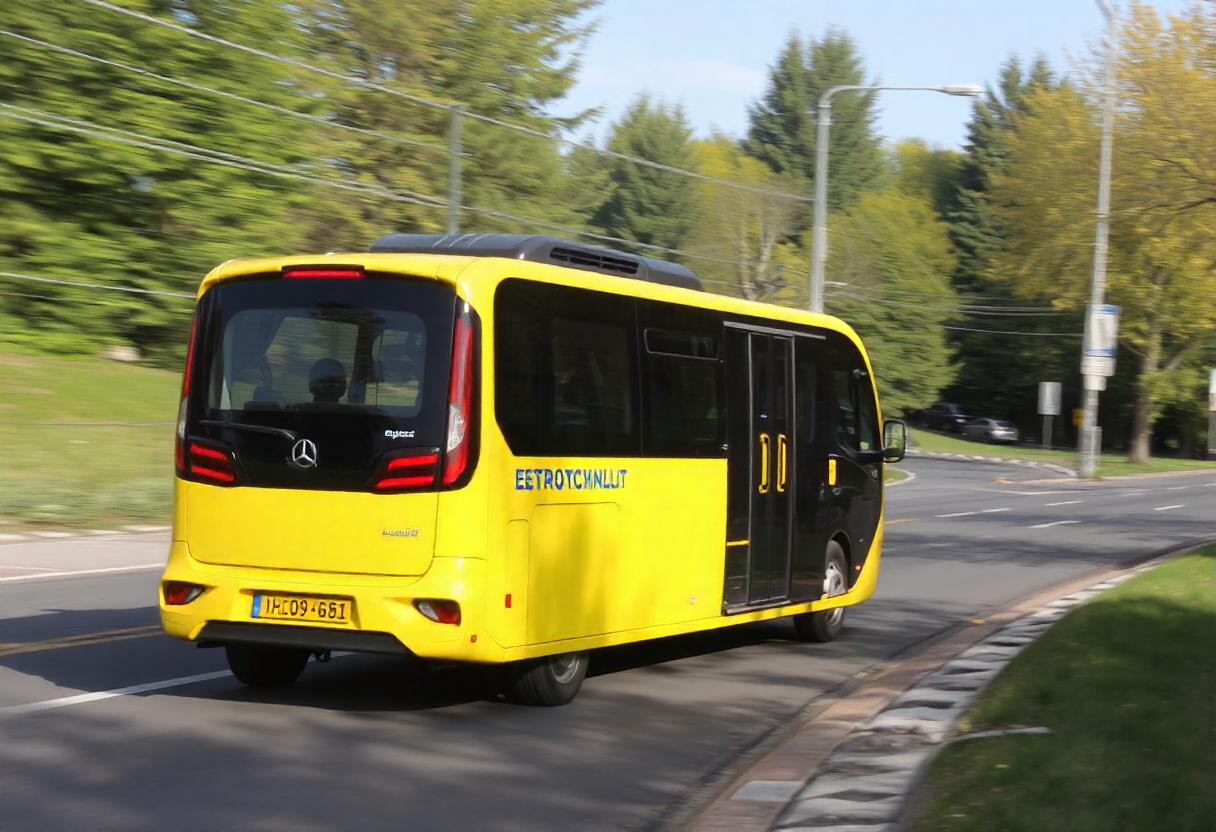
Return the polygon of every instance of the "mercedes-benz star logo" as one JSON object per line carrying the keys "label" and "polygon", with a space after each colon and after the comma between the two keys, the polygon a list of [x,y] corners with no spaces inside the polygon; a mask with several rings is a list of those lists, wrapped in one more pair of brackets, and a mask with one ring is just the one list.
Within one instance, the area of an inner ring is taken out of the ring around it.
{"label": "mercedes-benz star logo", "polygon": [[292,464],[301,469],[307,469],[315,467],[317,463],[317,449],[315,443],[308,439],[300,439],[293,446],[291,450],[290,460]]}

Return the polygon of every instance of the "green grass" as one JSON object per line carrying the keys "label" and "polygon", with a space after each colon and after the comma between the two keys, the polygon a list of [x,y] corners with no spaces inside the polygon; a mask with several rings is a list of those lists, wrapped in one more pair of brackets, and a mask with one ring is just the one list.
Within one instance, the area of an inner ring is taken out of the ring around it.
{"label": "green grass", "polygon": [[883,470],[884,474],[884,483],[889,484],[901,481],[909,477],[910,473],[903,469],[886,465]]}
{"label": "green grass", "polygon": [[76,359],[0,352],[0,373],[5,378],[0,403],[0,442],[4,464],[0,468],[0,530],[33,524],[88,525],[145,520],[166,521],[171,504],[173,431],[180,385],[179,373],[95,359]]}
{"label": "green grass", "polygon": [[[979,442],[921,429],[910,430],[911,445],[919,450],[967,454],[1052,463],[1076,470],[1077,462],[1077,452],[1064,450],[1047,450],[1032,447],[1000,445]],[[1100,477],[1108,477],[1195,470],[1216,470],[1216,462],[1189,459],[1155,458],[1146,464],[1140,465],[1129,462],[1125,455],[1105,453],[1100,457],[1098,473]]]}
{"label": "green grass", "polygon": [[988,689],[961,726],[966,731],[1045,725],[1053,733],[971,740],[948,746],[930,767],[914,829],[953,832],[972,830],[1211,830],[1216,816],[1216,545],[1162,565],[1077,608],[1017,657]]}

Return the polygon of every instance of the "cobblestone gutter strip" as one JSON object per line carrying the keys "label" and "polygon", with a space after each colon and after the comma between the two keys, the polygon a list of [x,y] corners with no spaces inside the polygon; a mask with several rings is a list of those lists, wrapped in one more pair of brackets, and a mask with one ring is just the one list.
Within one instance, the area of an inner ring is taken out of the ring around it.
{"label": "cobblestone gutter strip", "polygon": [[1077,472],[1073,469],[1052,463],[1035,461],[959,453],[924,451],[912,449],[907,451],[906,457],[913,458],[944,459],[1008,464],[1051,471],[1072,478],[1077,478]]}
{"label": "cobblestone gutter strip", "polygon": [[896,829],[906,796],[967,706],[1012,658],[1077,604],[1171,557],[1215,541],[1205,540],[1159,552],[1139,564],[1095,572],[1044,589],[983,620],[952,629],[913,654],[890,662],[885,668],[826,706],[819,700],[764,751],[762,757],[742,761],[732,782],[681,830],[749,832],[812,830],[819,832],[888,832]]}

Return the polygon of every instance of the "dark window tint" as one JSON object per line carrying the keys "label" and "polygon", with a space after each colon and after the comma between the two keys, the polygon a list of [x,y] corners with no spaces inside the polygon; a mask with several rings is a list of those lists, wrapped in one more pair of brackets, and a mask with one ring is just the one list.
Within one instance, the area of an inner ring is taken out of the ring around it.
{"label": "dark window tint", "polygon": [[513,452],[534,455],[638,455],[640,442],[634,302],[629,298],[519,280],[507,280],[499,288],[496,299],[496,416]]}
{"label": "dark window tint", "polygon": [[[452,288],[434,281],[371,276],[361,279],[288,279],[274,275],[219,284],[206,294],[201,305],[197,385],[191,396],[190,434],[234,449],[242,471],[241,484],[317,489],[364,490],[383,454],[406,448],[439,446],[444,436],[454,300]],[[304,472],[287,464],[290,448],[297,437],[314,441],[318,455],[316,468]]]}
{"label": "dark window tint", "polygon": [[643,358],[646,396],[643,411],[645,431],[644,451],[647,456],[696,457],[719,457],[724,455],[721,348],[722,328],[721,316],[705,310],[641,301],[639,312],[643,334]]}
{"label": "dark window tint", "polygon": [[836,442],[843,447],[855,451],[880,449],[876,402],[872,383],[861,354],[853,344],[842,336],[834,335],[830,338],[833,356],[833,368],[831,373],[832,397],[830,408],[835,430]]}

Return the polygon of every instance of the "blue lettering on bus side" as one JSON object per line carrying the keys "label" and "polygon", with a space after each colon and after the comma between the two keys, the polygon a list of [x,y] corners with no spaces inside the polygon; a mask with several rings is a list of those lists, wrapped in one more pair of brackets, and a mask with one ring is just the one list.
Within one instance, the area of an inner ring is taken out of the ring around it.
{"label": "blue lettering on bus side", "polygon": [[624,488],[628,469],[588,468],[584,469],[564,468],[516,468],[515,473],[515,490],[525,491],[538,490],[592,490],[596,489],[615,490]]}

